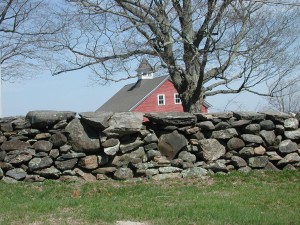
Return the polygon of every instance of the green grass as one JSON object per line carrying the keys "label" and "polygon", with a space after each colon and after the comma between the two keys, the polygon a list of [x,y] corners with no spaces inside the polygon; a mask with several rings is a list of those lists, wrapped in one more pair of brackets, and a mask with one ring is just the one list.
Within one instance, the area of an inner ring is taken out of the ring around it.
{"label": "green grass", "polygon": [[248,174],[235,173],[228,175],[221,175],[213,176],[205,180],[194,179],[182,180],[172,180],[157,182],[152,181],[132,182],[120,182],[114,181],[91,183],[62,183],[50,181],[40,184],[31,184],[21,182],[17,184],[7,184],[0,181],[0,224],[99,224],[114,224],[117,220],[145,221],[151,224],[273,224],[300,224],[300,171],[268,173],[257,172]]}

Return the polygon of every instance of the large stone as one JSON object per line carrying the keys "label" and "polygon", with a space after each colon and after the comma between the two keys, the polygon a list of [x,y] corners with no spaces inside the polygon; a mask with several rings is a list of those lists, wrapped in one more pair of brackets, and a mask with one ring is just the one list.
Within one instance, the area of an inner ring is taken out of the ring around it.
{"label": "large stone", "polygon": [[274,132],[275,131],[269,131],[264,130],[260,131],[260,134],[263,139],[265,142],[267,146],[273,146],[276,140],[276,136]]}
{"label": "large stone", "polygon": [[116,171],[118,169],[114,167],[101,167],[103,168],[99,168],[97,169],[92,171],[93,174],[110,174]]}
{"label": "large stone", "polygon": [[109,127],[104,130],[103,132],[109,136],[111,134],[116,134],[120,136],[139,132],[141,130],[143,121],[143,113],[133,112],[123,112],[119,113],[116,113],[110,117],[109,122]]}
{"label": "large stone", "polygon": [[254,149],[251,147],[246,147],[242,148],[239,152],[239,155],[244,158],[248,158],[254,155]]}
{"label": "large stone", "polygon": [[231,127],[236,128],[244,127],[245,126],[251,123],[251,121],[249,120],[239,120],[237,121],[233,121],[229,124],[231,124]]}
{"label": "large stone", "polygon": [[284,133],[285,137],[292,140],[300,140],[300,129],[296,129],[298,130],[286,131]]}
{"label": "large stone", "polygon": [[20,150],[28,148],[31,146],[30,144],[19,140],[12,140],[4,142],[1,146],[1,150],[5,151]]}
{"label": "large stone", "polygon": [[299,128],[299,123],[298,119],[294,118],[289,118],[288,120],[287,118],[284,122],[284,128],[287,130],[295,130]]}
{"label": "large stone", "polygon": [[144,138],[144,142],[147,143],[154,143],[158,142],[158,139],[155,133],[151,133],[149,134]]}
{"label": "large stone", "polygon": [[233,112],[233,114],[237,119],[242,120],[243,120],[260,121],[265,119],[266,115],[260,113],[252,112]]}
{"label": "large stone", "polygon": [[231,157],[232,165],[238,168],[242,167],[246,167],[247,165],[246,161],[242,158],[238,156],[233,156]]}
{"label": "large stone", "polygon": [[69,134],[69,139],[74,151],[79,152],[90,153],[99,152],[100,150],[100,142],[99,137],[97,132],[96,132],[88,126],[80,121],[79,119],[75,118],[67,125],[66,130]]}
{"label": "large stone", "polygon": [[203,158],[208,161],[213,161],[218,159],[226,153],[225,147],[217,140],[215,139],[205,139],[199,141],[199,145],[200,153]]}
{"label": "large stone", "polygon": [[36,173],[43,177],[52,179],[56,179],[60,177],[61,173],[60,171],[53,166],[51,166],[51,167],[40,170],[35,171],[35,173]]}
{"label": "large stone", "polygon": [[105,148],[113,147],[120,144],[120,143],[119,139],[115,138],[111,138],[106,140],[102,143],[102,147]]}
{"label": "large stone", "polygon": [[52,150],[53,144],[51,142],[43,140],[41,140],[36,142],[35,142],[32,147],[37,151],[48,152],[50,152],[51,148]]}
{"label": "large stone", "polygon": [[114,177],[118,180],[127,180],[133,178],[133,173],[131,169],[127,168],[119,168],[119,170],[118,168],[114,174]]}
{"label": "large stone", "polygon": [[279,146],[279,149],[278,149],[280,153],[285,154],[286,154],[294,152],[298,150],[298,146],[297,143],[294,142],[290,140],[285,140],[281,142]]}
{"label": "large stone", "polygon": [[215,130],[224,130],[231,127],[231,126],[228,122],[220,121],[222,122],[218,122],[215,126]]}
{"label": "large stone", "polygon": [[67,137],[62,133],[56,133],[52,135],[50,139],[50,141],[53,145],[55,147],[59,147],[65,145],[67,142]]}
{"label": "large stone", "polygon": [[250,143],[261,144],[263,143],[263,139],[260,136],[256,135],[248,134],[244,134],[242,135],[241,136],[241,137],[245,142]]}
{"label": "large stone", "polygon": [[76,158],[81,158],[86,156],[86,154],[84,153],[70,152],[72,153],[68,153],[64,154],[57,158],[58,161],[60,161]]}
{"label": "large stone", "polygon": [[110,156],[117,155],[115,154],[119,151],[120,147],[120,143],[118,139],[118,143],[114,146],[104,148],[104,153],[107,155],[112,155]]}
{"label": "large stone", "polygon": [[11,122],[11,123],[15,130],[20,130],[25,129],[30,127],[30,125],[29,121],[26,120],[25,117],[19,117],[17,118]]}
{"label": "large stone", "polygon": [[69,121],[74,118],[75,118],[76,114],[75,112],[67,111],[54,111],[46,110],[44,111],[31,111],[27,113],[26,118],[30,123],[33,128],[48,128],[52,126],[62,120],[66,120]]}
{"label": "large stone", "polygon": [[214,124],[210,121],[205,121],[198,123],[197,126],[204,130],[214,130],[215,128]]}
{"label": "large stone", "polygon": [[265,165],[264,170],[275,171],[281,171],[275,166],[273,166],[275,165],[270,162],[268,162],[266,166]]}
{"label": "large stone", "polygon": [[267,151],[266,153],[268,156],[270,161],[278,161],[282,159],[283,158],[276,153],[278,152],[272,151]]}
{"label": "large stone", "polygon": [[167,166],[169,167],[161,167],[158,169],[160,173],[173,173],[180,172],[183,170],[177,167]]}
{"label": "large stone", "polygon": [[23,163],[25,163],[32,159],[32,154],[29,152],[25,150],[24,151],[20,150],[18,154],[15,154],[11,156],[10,157],[9,153],[5,159],[5,161],[13,165],[19,165]]}
{"label": "large stone", "polygon": [[227,143],[227,147],[230,151],[233,150],[238,150],[246,146],[245,145],[245,144],[243,140],[239,138],[234,137],[230,139]]}
{"label": "large stone", "polygon": [[157,181],[161,180],[174,179],[178,179],[182,178],[182,175],[179,173],[166,173],[164,174],[159,174],[152,176],[152,179]]}
{"label": "large stone", "polygon": [[72,159],[61,161],[55,161],[55,164],[56,168],[62,171],[69,170],[73,169],[78,161],[77,157]]}
{"label": "large stone", "polygon": [[217,160],[217,161],[209,163],[210,164],[207,164],[205,168],[210,170],[216,173],[219,172],[228,172],[227,168],[225,164],[224,160]]}
{"label": "large stone", "polygon": [[270,131],[268,130],[273,130],[275,129],[275,125],[273,121],[271,120],[265,120],[260,122],[260,126],[262,130],[266,130]]}
{"label": "large stone", "polygon": [[153,123],[163,125],[173,125],[177,126],[194,125],[196,122],[196,116],[190,113],[184,112],[166,112],[164,113],[146,113],[145,116],[147,118]]}
{"label": "large stone", "polygon": [[267,156],[256,156],[258,157],[253,157],[249,158],[248,163],[249,161],[249,166],[253,168],[263,168],[267,165],[269,161]]}
{"label": "large stone", "polygon": [[15,168],[6,172],[6,176],[7,176],[19,181],[19,180],[23,180],[26,177],[27,173],[21,168]]}
{"label": "large stone", "polygon": [[90,155],[79,159],[78,166],[79,166],[85,169],[96,169],[98,166],[98,159],[96,155]]}
{"label": "large stone", "polygon": [[53,162],[53,160],[49,157],[46,157],[42,158],[34,158],[28,163],[29,169],[30,170],[32,171],[37,170],[43,169],[51,166]]}
{"label": "large stone", "polygon": [[10,123],[2,123],[0,127],[2,132],[12,132],[13,130],[12,124]]}
{"label": "large stone", "polygon": [[218,119],[226,120],[231,118],[233,117],[233,113],[231,112],[220,112],[216,113],[199,113],[195,114],[197,118],[197,121],[205,121],[215,119],[217,118]]}
{"label": "large stone", "polygon": [[111,164],[114,166],[119,167],[127,166],[129,163],[133,163],[134,164],[142,162],[144,157],[145,157],[145,152],[142,146],[136,150],[126,154],[124,154],[120,156],[115,156]]}
{"label": "large stone", "polygon": [[79,114],[83,121],[93,127],[97,128],[101,130],[105,129],[105,128],[109,127],[109,122],[108,122],[111,117],[112,117],[113,113],[114,112],[83,112]]}
{"label": "large stone", "polygon": [[92,174],[83,172],[83,171],[78,168],[75,168],[74,171],[76,174],[78,176],[84,180],[85,181],[90,182],[94,182],[96,181],[96,177]]}
{"label": "large stone", "polygon": [[238,134],[236,130],[237,129],[231,128],[227,128],[229,129],[221,130],[213,131],[212,133],[212,137],[210,138],[219,139],[228,139],[238,136]]}
{"label": "large stone", "polygon": [[247,125],[244,129],[244,132],[250,134],[259,134],[259,132],[261,129],[260,125],[258,124],[251,124]]}
{"label": "large stone", "polygon": [[207,175],[208,173],[208,171],[207,170],[200,167],[193,167],[195,168],[190,168],[186,169],[181,172],[183,178],[200,178]]}
{"label": "large stone", "polygon": [[266,149],[262,146],[257,146],[259,147],[255,147],[254,150],[254,154],[257,155],[264,155],[266,153]]}
{"label": "large stone", "polygon": [[181,151],[178,156],[179,159],[181,159],[186,162],[192,162],[192,163],[196,162],[196,156],[193,154],[189,152],[185,151]]}
{"label": "large stone", "polygon": [[159,139],[158,148],[162,155],[167,157],[170,160],[174,159],[175,157],[178,153],[181,150],[185,147],[186,147],[188,143],[186,139],[183,135],[179,134],[176,130],[169,134],[163,134]]}

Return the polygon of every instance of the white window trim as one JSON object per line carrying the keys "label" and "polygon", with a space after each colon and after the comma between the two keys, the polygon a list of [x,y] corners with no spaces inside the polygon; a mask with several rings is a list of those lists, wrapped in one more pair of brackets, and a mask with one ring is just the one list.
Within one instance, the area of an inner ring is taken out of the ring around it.
{"label": "white window trim", "polygon": [[[174,104],[182,104],[182,102],[180,98],[180,96],[178,93],[174,93]],[[176,98],[177,100],[176,95],[178,95],[179,97],[180,102],[176,102]]]}
{"label": "white window trim", "polygon": [[[157,97],[157,104],[160,105],[165,105],[166,101],[165,98],[165,94],[158,94]],[[160,98],[159,100],[160,96],[164,97],[163,98],[163,104],[160,104]]]}

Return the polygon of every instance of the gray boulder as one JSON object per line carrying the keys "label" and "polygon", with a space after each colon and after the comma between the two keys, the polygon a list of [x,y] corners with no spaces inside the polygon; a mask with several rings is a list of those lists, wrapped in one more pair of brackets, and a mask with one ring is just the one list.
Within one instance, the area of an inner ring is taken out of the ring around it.
{"label": "gray boulder", "polygon": [[236,128],[245,126],[251,123],[251,121],[249,120],[240,120],[236,121],[233,121],[229,124],[231,124],[231,127]]}
{"label": "gray boulder", "polygon": [[250,143],[261,144],[263,143],[263,139],[261,137],[257,135],[247,134],[242,134],[241,137],[245,142]]}
{"label": "gray boulder", "polygon": [[242,148],[239,152],[239,155],[244,158],[248,158],[254,155],[255,153],[254,154],[254,149],[251,147],[246,147]]}
{"label": "gray boulder", "polygon": [[260,125],[258,124],[251,124],[247,125],[244,129],[244,132],[250,134],[259,134],[259,133],[261,129]]}
{"label": "gray boulder", "polygon": [[136,139],[130,139],[127,141],[120,144],[120,149],[122,153],[125,153],[133,150],[137,148],[143,144],[143,140],[142,142],[139,138],[134,138]]}
{"label": "gray boulder", "polygon": [[267,165],[269,161],[267,156],[255,156],[257,157],[252,157],[248,159],[248,163],[250,167],[255,168],[263,168]]}
{"label": "gray boulder", "polygon": [[183,135],[179,134],[176,130],[169,134],[164,134],[159,138],[158,149],[161,153],[162,155],[167,157],[167,159],[171,160],[175,158],[179,151],[186,147],[188,143],[186,139]]}
{"label": "gray boulder", "polygon": [[298,130],[286,131],[284,133],[285,137],[292,140],[300,140],[300,129],[296,129]]}
{"label": "gray boulder", "polygon": [[190,113],[184,112],[168,112],[164,113],[146,113],[145,116],[147,118],[151,121],[150,122],[161,125],[173,125],[177,126],[194,125],[196,122],[196,116]]}
{"label": "gray boulder", "polygon": [[222,160],[217,160],[217,161],[209,163],[205,168],[211,170],[216,173],[217,172],[228,172],[227,168],[224,161]]}
{"label": "gray boulder", "polygon": [[53,166],[51,166],[51,167],[35,171],[35,173],[36,173],[43,177],[51,179],[56,179],[60,177],[61,173],[60,171]]}
{"label": "gray boulder", "polygon": [[67,142],[67,137],[62,133],[56,133],[51,136],[49,141],[53,144],[54,147],[59,147],[65,145]]}
{"label": "gray boulder", "polygon": [[236,129],[233,128],[229,128],[225,130],[221,130],[213,131],[212,134],[211,138],[218,139],[228,139],[238,136],[238,134],[236,130]]}
{"label": "gray boulder", "polygon": [[114,177],[118,180],[127,180],[133,178],[133,173],[131,169],[129,168],[120,168],[116,170],[114,174]]}
{"label": "gray boulder", "polygon": [[285,140],[281,142],[279,146],[279,149],[278,149],[280,153],[285,154],[286,154],[294,152],[298,150],[298,146],[297,143],[294,142],[290,140]]}
{"label": "gray boulder", "polygon": [[61,161],[55,161],[55,167],[60,170],[62,171],[69,170],[73,169],[78,161],[77,157],[72,159]]}
{"label": "gray boulder", "polygon": [[284,128],[287,130],[295,130],[299,128],[299,120],[295,118],[288,118],[290,119],[286,119],[284,122]]}
{"label": "gray boulder", "polygon": [[102,130],[109,127],[109,120],[112,116],[115,113],[111,112],[81,112],[83,113],[79,113],[79,115],[85,123],[89,124],[91,126],[99,129]]}
{"label": "gray boulder", "polygon": [[275,129],[275,125],[272,120],[265,120],[260,122],[260,126],[262,130],[266,130],[270,131],[268,130],[273,130]]}
{"label": "gray boulder", "polygon": [[98,157],[95,155],[90,155],[79,159],[78,163],[78,167],[79,166],[84,169],[94,169],[98,168]]}
{"label": "gray boulder", "polygon": [[192,163],[196,162],[196,156],[193,154],[187,151],[181,151],[178,156],[179,159],[181,159],[186,162],[190,162]]}
{"label": "gray boulder", "polygon": [[51,142],[43,140],[41,140],[36,142],[35,142],[32,147],[37,151],[46,152],[50,152],[51,148],[52,150],[53,144]]}
{"label": "gray boulder", "polygon": [[10,177],[18,181],[21,180],[22,180],[26,177],[27,173],[21,168],[15,168],[6,172],[6,176]]}
{"label": "gray boulder", "polygon": [[232,165],[238,168],[242,167],[246,167],[247,165],[246,161],[242,158],[238,156],[233,156],[231,157]]}
{"label": "gray boulder", "polygon": [[104,148],[104,152],[106,155],[110,155],[111,156],[116,155],[120,148],[120,143],[118,139],[117,138],[118,142],[117,144],[116,142],[116,145],[110,147],[106,147]]}
{"label": "gray boulder", "polygon": [[90,153],[99,152],[100,150],[100,142],[99,137],[97,132],[96,132],[88,126],[80,121],[79,119],[75,118],[69,123],[65,129],[69,133],[69,137],[70,143],[75,151],[77,152]]}
{"label": "gray boulder", "polygon": [[230,139],[227,143],[227,149],[228,147],[229,151],[234,150],[238,150],[246,146],[245,145],[245,144],[243,140],[239,138],[234,137]]}
{"label": "gray boulder", "polygon": [[199,143],[200,154],[205,160],[209,161],[213,161],[218,159],[222,156],[225,155],[226,151],[225,147],[217,140],[215,139],[203,139],[205,140],[200,140]]}
{"label": "gray boulder", "polygon": [[19,140],[12,140],[4,142],[1,146],[1,150],[5,151],[20,150],[28,148],[31,146],[30,144]]}
{"label": "gray boulder", "polygon": [[300,162],[300,155],[299,157],[298,153],[291,153],[287,155],[276,164],[279,166],[285,165],[291,163],[295,163]]}
{"label": "gray boulder", "polygon": [[274,132],[275,131],[269,131],[264,130],[260,131],[260,134],[263,139],[267,145],[268,146],[273,146],[276,140],[276,136]]}
{"label": "gray boulder", "polygon": [[31,111],[27,113],[26,118],[30,123],[33,128],[47,128],[52,126],[60,121],[65,120],[69,121],[75,118],[76,114],[75,112],[67,111],[53,111],[47,110],[43,111]]}
{"label": "gray boulder", "polygon": [[276,122],[279,123],[283,124],[284,123],[284,119],[285,120],[292,117],[291,115],[286,113],[280,112],[264,112],[265,115],[266,113],[266,119],[268,119]]}
{"label": "gray boulder", "polygon": [[33,158],[28,164],[29,170],[31,171],[43,169],[51,166],[53,162],[53,160],[49,157],[46,157],[42,158]]}
{"label": "gray boulder", "polygon": [[198,123],[197,126],[204,130],[214,130],[215,128],[214,124],[210,121],[205,121]]}
{"label": "gray boulder", "polygon": [[208,173],[209,172],[205,169],[200,167],[193,167],[195,168],[190,168],[186,169],[181,172],[183,178],[200,178],[207,175]]}
{"label": "gray boulder", "polygon": [[183,170],[177,167],[167,166],[169,167],[161,167],[158,169],[160,174],[161,172],[162,174],[167,173],[173,173],[180,172]]}
{"label": "gray boulder", "polygon": [[121,136],[125,135],[139,132],[141,130],[143,121],[143,113],[127,112],[123,112],[119,113],[116,113],[112,115],[108,122],[110,126],[103,131],[106,135],[110,136],[111,135],[117,135]]}

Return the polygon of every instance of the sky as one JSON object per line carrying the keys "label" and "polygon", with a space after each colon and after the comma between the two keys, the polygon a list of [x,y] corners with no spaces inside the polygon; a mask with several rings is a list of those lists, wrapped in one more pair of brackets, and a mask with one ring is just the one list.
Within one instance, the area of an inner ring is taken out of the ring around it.
{"label": "sky", "polygon": [[[90,77],[87,71],[75,71],[51,77],[50,73],[44,73],[37,75],[30,79],[20,79],[13,82],[2,82],[2,88],[1,92],[2,102],[2,117],[15,116],[25,116],[29,111],[38,110],[54,110],[73,111],[78,113],[83,112],[95,111],[97,109],[126,84],[136,82],[136,79],[127,80],[122,82],[113,83],[103,86],[95,83]],[[235,110],[240,111],[259,111],[265,103],[263,98],[252,94],[241,94],[237,95],[220,95],[213,97],[209,97],[206,99],[212,106],[209,112],[231,111]]]}

